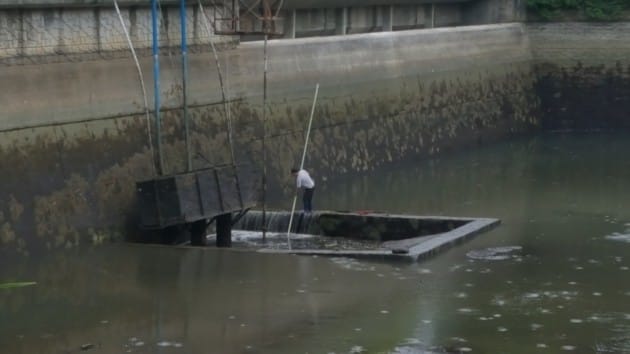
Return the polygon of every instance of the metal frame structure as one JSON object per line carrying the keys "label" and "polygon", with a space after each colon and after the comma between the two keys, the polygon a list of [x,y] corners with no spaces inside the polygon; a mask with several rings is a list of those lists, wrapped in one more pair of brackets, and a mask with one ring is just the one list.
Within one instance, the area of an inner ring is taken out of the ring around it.
{"label": "metal frame structure", "polygon": [[[283,36],[283,28],[278,23],[284,19],[279,16],[283,6],[284,0],[224,0],[223,10],[227,12],[221,17],[216,17],[214,30],[216,34],[223,35],[266,35],[270,37],[279,37]],[[215,3],[215,9],[217,8]]]}

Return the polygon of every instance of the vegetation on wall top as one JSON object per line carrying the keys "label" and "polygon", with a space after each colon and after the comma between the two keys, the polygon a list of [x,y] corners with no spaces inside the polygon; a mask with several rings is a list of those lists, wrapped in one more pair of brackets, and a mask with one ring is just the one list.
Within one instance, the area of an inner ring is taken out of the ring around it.
{"label": "vegetation on wall top", "polygon": [[544,20],[553,20],[561,18],[567,13],[574,13],[579,18],[596,21],[613,21],[619,19],[623,14],[625,10],[630,10],[630,0],[527,0],[527,6],[530,13]]}

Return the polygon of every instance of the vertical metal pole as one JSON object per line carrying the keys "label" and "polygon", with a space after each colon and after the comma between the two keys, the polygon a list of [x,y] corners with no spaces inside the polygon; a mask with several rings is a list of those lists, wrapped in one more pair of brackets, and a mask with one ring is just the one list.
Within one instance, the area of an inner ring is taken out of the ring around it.
{"label": "vertical metal pole", "polygon": [[[311,113],[310,114],[309,122],[302,158],[300,166],[300,170],[303,169],[310,135],[314,113],[317,101],[319,89],[319,83],[317,83],[314,96]],[[296,206],[297,198],[297,189],[294,196],[287,234],[287,238],[288,248],[291,249],[290,234],[291,229],[293,221],[293,218]]]}
{"label": "vertical metal pole", "polygon": [[432,4],[431,7],[431,28],[434,28],[435,26],[435,4]]}
{"label": "vertical metal pole", "polygon": [[156,174],[157,172],[157,157],[154,150],[152,133],[151,126],[152,124],[150,116],[150,112],[148,104],[147,93],[144,79],[140,64],[128,31],[125,23],[123,19],[118,5],[117,0],[114,0],[114,6],[122,27],[135,63],[139,78],[143,97],[146,119],[147,127],[148,143],[152,160],[153,173]]}
{"label": "vertical metal pole", "polygon": [[[234,149],[233,145],[231,115],[228,101],[227,100],[227,96],[223,80],[222,72],[216,48],[211,38],[210,39],[210,43],[216,64],[222,96],[226,119],[228,135],[228,143],[230,151],[232,167],[233,165],[236,170],[236,163]],[[201,11],[204,16],[207,31],[210,37],[214,34],[209,27],[211,22],[208,18],[201,3],[201,0],[198,0],[198,4]],[[243,200],[240,185],[240,180],[235,169],[235,178],[237,186],[237,190],[241,208],[243,205]],[[225,64],[229,64],[228,60]]]}
{"label": "vertical metal pole", "polygon": [[262,162],[263,166],[262,181],[262,233],[263,242],[266,242],[266,234],[267,230],[266,217],[266,192],[267,188],[266,177],[267,172],[266,165],[266,117],[267,95],[267,83],[268,61],[267,50],[268,36],[265,32],[264,41],[264,64],[263,87],[263,92],[262,123],[263,127],[262,148]]}
{"label": "vertical metal pole", "polygon": [[153,43],[152,47],[153,61],[154,89],[154,109],[156,129],[156,136],[158,155],[158,166],[157,171],[158,175],[162,175],[164,172],[164,167],[162,145],[161,137],[160,102],[160,80],[159,57],[159,35],[157,11],[158,6],[157,4],[157,0],[151,0],[152,28],[152,39]]}
{"label": "vertical metal pole", "polygon": [[186,156],[187,160],[187,165],[186,170],[191,172],[192,168],[191,152],[190,141],[190,124],[188,114],[187,99],[188,91],[188,87],[187,83],[188,79],[188,69],[187,46],[186,12],[186,0],[180,0],[180,15],[181,37],[182,68],[182,77],[183,99],[183,115],[185,131]]}

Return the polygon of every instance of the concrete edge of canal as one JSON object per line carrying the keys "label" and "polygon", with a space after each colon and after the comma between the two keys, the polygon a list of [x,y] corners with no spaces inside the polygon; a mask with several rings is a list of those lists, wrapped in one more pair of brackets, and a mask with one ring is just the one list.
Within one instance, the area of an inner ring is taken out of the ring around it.
{"label": "concrete edge of canal", "polygon": [[[369,249],[352,248],[346,249],[308,248],[290,249],[263,247],[254,250],[260,253],[288,254],[314,256],[345,257],[380,260],[421,261],[439,254],[459,244],[471,239],[500,225],[501,220],[492,218],[465,218],[433,216],[396,215],[371,213],[365,214],[330,212],[319,212],[310,223],[307,232],[327,237],[356,238],[357,230],[353,230],[348,220],[356,219],[379,230],[376,236],[379,242],[377,248]],[[416,236],[408,237],[409,233],[405,234],[395,234],[399,230],[404,230],[408,223],[415,226]],[[335,230],[331,232],[329,226],[321,226],[331,217],[336,219]],[[442,232],[427,232],[427,230],[436,230],[435,224],[446,229]],[[362,227],[360,234],[375,234],[371,231]],[[281,216],[288,217],[288,212]],[[357,220],[352,221],[356,226]],[[349,233],[343,236],[344,232]]]}

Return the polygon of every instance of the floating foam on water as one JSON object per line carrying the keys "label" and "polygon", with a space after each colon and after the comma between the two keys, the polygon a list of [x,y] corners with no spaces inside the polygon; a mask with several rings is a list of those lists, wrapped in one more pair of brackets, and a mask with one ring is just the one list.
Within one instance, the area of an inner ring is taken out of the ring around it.
{"label": "floating foam on water", "polygon": [[561,347],[562,349],[563,350],[568,351],[572,351],[576,349],[576,346],[570,345],[565,345]]}
{"label": "floating foam on water", "polygon": [[497,330],[499,332],[507,332],[508,330],[507,328],[503,327],[498,327]]}
{"label": "floating foam on water", "polygon": [[614,233],[604,237],[605,239],[615,241],[621,242],[630,243],[630,233],[623,234],[619,233]]}
{"label": "floating foam on water", "polygon": [[457,310],[460,313],[471,313],[476,311],[476,310],[469,308],[461,308]]}

